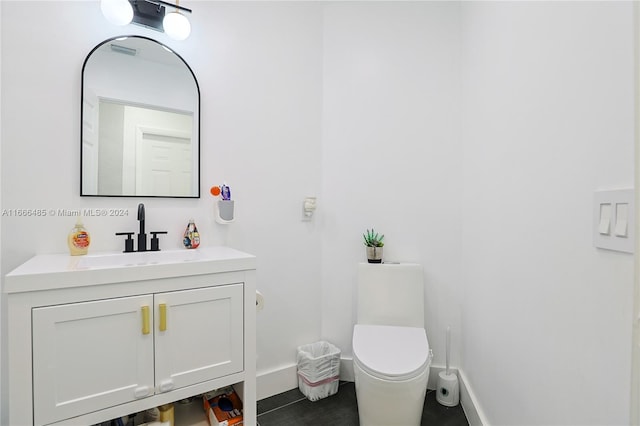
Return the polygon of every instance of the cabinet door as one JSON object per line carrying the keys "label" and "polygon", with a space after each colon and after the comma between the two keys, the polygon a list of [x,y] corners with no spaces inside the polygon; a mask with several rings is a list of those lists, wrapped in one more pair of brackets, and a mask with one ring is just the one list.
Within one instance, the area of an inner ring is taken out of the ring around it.
{"label": "cabinet door", "polygon": [[[153,362],[153,297],[148,295],[53,306],[32,309],[34,404],[34,420],[36,425],[45,424],[113,406],[152,394],[154,387]],[[150,329],[145,335],[144,322],[149,324]],[[145,322],[145,305],[148,314]]]}
{"label": "cabinet door", "polygon": [[156,324],[155,328],[156,344],[156,392],[159,393],[243,371],[243,284],[234,284],[223,286],[155,294]]}

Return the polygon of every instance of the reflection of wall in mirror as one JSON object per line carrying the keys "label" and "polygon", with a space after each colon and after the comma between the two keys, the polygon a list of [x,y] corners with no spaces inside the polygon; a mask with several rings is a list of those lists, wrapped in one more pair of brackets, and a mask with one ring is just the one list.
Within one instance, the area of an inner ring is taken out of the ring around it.
{"label": "reflection of wall in mirror", "polygon": [[81,194],[97,194],[98,166],[98,135],[99,131],[98,126],[98,101],[97,97],[93,91],[89,89],[85,89],[83,94],[82,109],[83,107],[82,130],[82,183]]}
{"label": "reflection of wall in mirror", "polygon": [[193,113],[198,101],[198,92],[192,75],[186,66],[176,67],[143,60],[135,57],[109,52],[96,51],[92,55],[85,68],[85,87],[92,89],[98,97],[126,101],[131,104],[153,105],[159,108],[189,112]]}
{"label": "reflection of wall in mirror", "polygon": [[98,145],[97,178],[97,194],[122,194],[123,157],[124,111],[124,105],[101,101],[99,103],[99,122],[103,123],[99,128],[99,140],[104,142]]}

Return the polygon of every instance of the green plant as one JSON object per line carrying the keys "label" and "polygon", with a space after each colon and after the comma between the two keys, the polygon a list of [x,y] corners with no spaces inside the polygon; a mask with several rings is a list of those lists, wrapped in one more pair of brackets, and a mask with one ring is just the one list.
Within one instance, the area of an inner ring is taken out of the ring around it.
{"label": "green plant", "polygon": [[383,238],[384,240],[384,235],[380,235],[380,234],[375,232],[373,228],[371,230],[367,229],[365,234],[363,232],[364,245],[368,247],[383,247],[384,245]]}

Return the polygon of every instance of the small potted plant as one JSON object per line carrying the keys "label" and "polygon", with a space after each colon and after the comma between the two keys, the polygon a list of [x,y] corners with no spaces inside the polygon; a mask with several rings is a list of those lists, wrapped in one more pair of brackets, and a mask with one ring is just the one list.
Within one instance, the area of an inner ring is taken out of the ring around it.
{"label": "small potted plant", "polygon": [[366,247],[367,259],[369,263],[382,263],[383,250],[384,242],[383,243],[384,235],[377,234],[372,227],[372,230],[367,229],[365,234],[363,232],[364,244]]}

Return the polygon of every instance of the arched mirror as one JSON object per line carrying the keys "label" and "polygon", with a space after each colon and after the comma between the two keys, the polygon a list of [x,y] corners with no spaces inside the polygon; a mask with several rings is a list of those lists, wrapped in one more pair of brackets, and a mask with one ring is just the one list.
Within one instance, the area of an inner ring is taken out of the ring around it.
{"label": "arched mirror", "polygon": [[198,198],[200,194],[199,139],[200,96],[198,83],[191,69],[181,57],[159,42],[139,35],[108,39],[94,48],[86,58],[82,71],[81,138],[81,196],[168,197]]}

